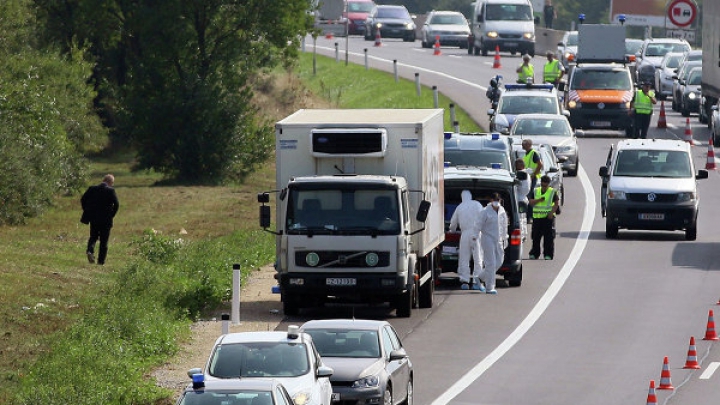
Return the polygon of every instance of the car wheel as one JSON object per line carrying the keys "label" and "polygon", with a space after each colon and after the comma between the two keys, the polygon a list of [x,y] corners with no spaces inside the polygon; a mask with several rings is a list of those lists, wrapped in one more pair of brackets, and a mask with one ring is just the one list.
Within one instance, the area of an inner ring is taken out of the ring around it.
{"label": "car wheel", "polygon": [[606,227],[605,233],[606,239],[616,239],[618,235],[618,231],[619,229],[617,225],[613,223],[611,219],[606,217]]}
{"label": "car wheel", "polygon": [[392,387],[389,383],[386,387],[385,391],[383,394],[383,405],[393,405],[392,391]]}
{"label": "car wheel", "polygon": [[520,287],[522,282],[522,265],[520,265],[519,270],[510,276],[505,278],[509,286],[514,287]]}
{"label": "car wheel", "polygon": [[674,111],[678,111],[678,105],[676,101],[675,102],[675,97],[673,97],[671,105],[671,109]]}
{"label": "car wheel", "polygon": [[407,395],[405,401],[404,400],[404,405],[413,405],[414,401],[414,399],[413,394],[414,396],[413,387],[413,382],[411,378],[408,382],[407,389]]}
{"label": "car wheel", "polygon": [[579,165],[579,157],[576,159],[575,168],[574,170],[568,170],[568,176],[571,177],[576,177],[578,173]]}
{"label": "car wheel", "polygon": [[697,239],[697,228],[695,224],[694,226],[687,228],[685,232],[685,239],[689,241],[693,241]]}
{"label": "car wheel", "polygon": [[713,132],[712,136],[713,138],[713,144],[714,146],[720,144],[720,134]]}
{"label": "car wheel", "polygon": [[689,110],[683,103],[679,106],[681,114],[684,117],[688,117],[690,116],[690,112]]}

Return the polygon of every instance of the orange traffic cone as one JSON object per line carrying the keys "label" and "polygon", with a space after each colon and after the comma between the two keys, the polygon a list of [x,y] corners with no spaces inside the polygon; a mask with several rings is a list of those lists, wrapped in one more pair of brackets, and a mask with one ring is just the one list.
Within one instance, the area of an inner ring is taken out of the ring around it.
{"label": "orange traffic cone", "polygon": [[665,113],[664,101],[661,101],[660,112],[658,121],[657,126],[657,128],[667,128],[666,111]]}
{"label": "orange traffic cone", "polygon": [[495,52],[494,60],[492,68],[496,69],[501,68],[500,57],[499,51],[499,47],[500,46],[496,45]]}
{"label": "orange traffic cone", "polygon": [[682,368],[687,369],[700,369],[700,366],[697,360],[697,354],[694,337],[691,337],[685,366]]}
{"label": "orange traffic cone", "polygon": [[694,145],[693,136],[689,118],[687,118],[686,121],[686,126],[684,134],[684,140],[692,145]]}
{"label": "orange traffic cone", "polygon": [[374,45],[375,47],[379,47],[382,46],[382,41],[381,34],[379,26],[377,29],[376,27],[376,32]]}
{"label": "orange traffic cone", "polygon": [[657,405],[657,399],[655,391],[655,382],[654,380],[650,380],[650,385],[648,393],[646,405]]}
{"label": "orange traffic cone", "polygon": [[669,357],[665,356],[663,361],[663,365],[660,382],[658,388],[662,390],[673,390],[674,388],[671,382],[671,377],[668,364],[668,358]]}
{"label": "orange traffic cone", "polygon": [[438,34],[435,38],[434,48],[434,52],[433,55],[441,55],[441,53],[440,46],[441,48],[440,42],[440,38]]}
{"label": "orange traffic cone", "polygon": [[[714,170],[717,168],[716,166],[714,150],[713,137],[712,133],[709,139],[708,147],[707,160],[705,168],[707,170]],[[718,301],[718,304],[720,304],[720,301]]]}
{"label": "orange traffic cone", "polygon": [[720,340],[715,330],[714,317],[713,310],[709,310],[706,332],[705,336],[702,340]]}

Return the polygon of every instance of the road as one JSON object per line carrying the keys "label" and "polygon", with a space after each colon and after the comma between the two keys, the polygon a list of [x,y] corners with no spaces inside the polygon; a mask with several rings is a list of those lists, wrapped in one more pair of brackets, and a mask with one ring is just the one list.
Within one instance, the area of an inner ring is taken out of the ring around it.
{"label": "road", "polygon": [[[713,170],[708,179],[697,182],[701,198],[697,241],[685,241],[683,232],[620,231],[619,239],[606,241],[599,206],[599,168],[605,161],[609,145],[622,138],[620,132],[589,132],[579,141],[581,168],[577,177],[565,177],[566,202],[557,223],[556,255],[553,261],[524,261],[524,281],[520,288],[507,288],[499,281],[497,297],[446,288],[437,289],[434,308],[416,310],[411,318],[401,319],[377,310],[331,308],[305,314],[305,318],[285,319],[284,325],[315,317],[387,317],[399,331],[415,366],[415,402],[420,405],[469,404],[579,404],[596,405],[641,403],[647,399],[650,379],[659,387],[664,357],[668,357],[673,390],[655,390],[659,404],[716,404],[720,395],[720,373],[715,371],[720,361],[720,344],[703,339],[710,325],[710,310],[720,313],[720,231],[717,218],[720,201],[720,176]],[[421,45],[386,39],[379,48],[359,37],[350,37],[347,57],[351,63],[365,64],[365,50],[369,67],[392,72],[395,59],[400,76],[412,80],[416,72],[424,85],[435,86],[469,113],[481,125],[487,128],[485,89],[490,78],[499,72],[512,82],[521,57],[501,54],[501,69],[492,69],[493,57],[472,56],[457,48],[441,48],[441,55],[433,55],[433,49],[422,49]],[[657,128],[658,104],[651,127],[650,138],[684,138],[686,120],[666,105],[668,129]],[[708,130],[693,114],[690,123],[696,145],[693,149],[697,168],[704,168],[708,157]],[[340,62],[345,60],[345,38],[317,38],[317,53],[333,57],[337,41]],[[691,336],[695,338],[700,370],[685,369]],[[544,60],[537,57],[533,60],[537,71],[541,71]],[[306,51],[312,51],[312,40],[306,43]]]}

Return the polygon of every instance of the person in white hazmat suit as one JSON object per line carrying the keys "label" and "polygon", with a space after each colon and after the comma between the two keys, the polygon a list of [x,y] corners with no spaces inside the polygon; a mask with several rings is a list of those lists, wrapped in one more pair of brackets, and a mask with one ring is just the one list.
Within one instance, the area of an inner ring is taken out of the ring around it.
{"label": "person in white hazmat suit", "polygon": [[458,262],[458,274],[461,285],[461,289],[466,290],[470,288],[469,284],[470,280],[470,261],[471,255],[473,260],[473,274],[475,281],[473,284],[473,289],[480,289],[481,285],[477,278],[480,273],[482,266],[482,253],[480,247],[479,239],[478,220],[484,207],[477,201],[473,199],[470,190],[463,190],[461,193],[461,202],[455,210],[451,218],[449,226],[449,231],[453,232],[459,228],[461,232],[459,243]]}
{"label": "person in white hazmat suit", "polygon": [[484,267],[480,275],[481,280],[485,283],[485,289],[487,294],[497,294],[495,287],[497,270],[501,267],[504,259],[504,250],[507,245],[508,235],[508,220],[506,212],[501,203],[501,199],[499,193],[493,193],[491,202],[485,206],[479,219],[479,228],[481,236],[481,246],[483,251],[484,261]]}
{"label": "person in white hazmat suit", "polygon": [[527,234],[527,213],[529,201],[528,196],[531,187],[530,176],[531,175],[526,169],[523,158],[517,158],[515,164],[517,184],[515,188],[515,193],[519,208],[521,228],[521,233],[522,241],[525,241]]}

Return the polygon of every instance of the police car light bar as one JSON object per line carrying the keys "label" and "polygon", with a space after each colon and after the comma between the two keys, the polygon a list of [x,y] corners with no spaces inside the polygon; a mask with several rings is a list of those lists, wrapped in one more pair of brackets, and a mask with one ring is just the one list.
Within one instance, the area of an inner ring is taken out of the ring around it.
{"label": "police car light bar", "polygon": [[527,89],[534,90],[543,90],[552,91],[554,87],[552,84],[535,84],[531,85],[525,84],[505,84],[505,89],[508,90],[529,90]]}

